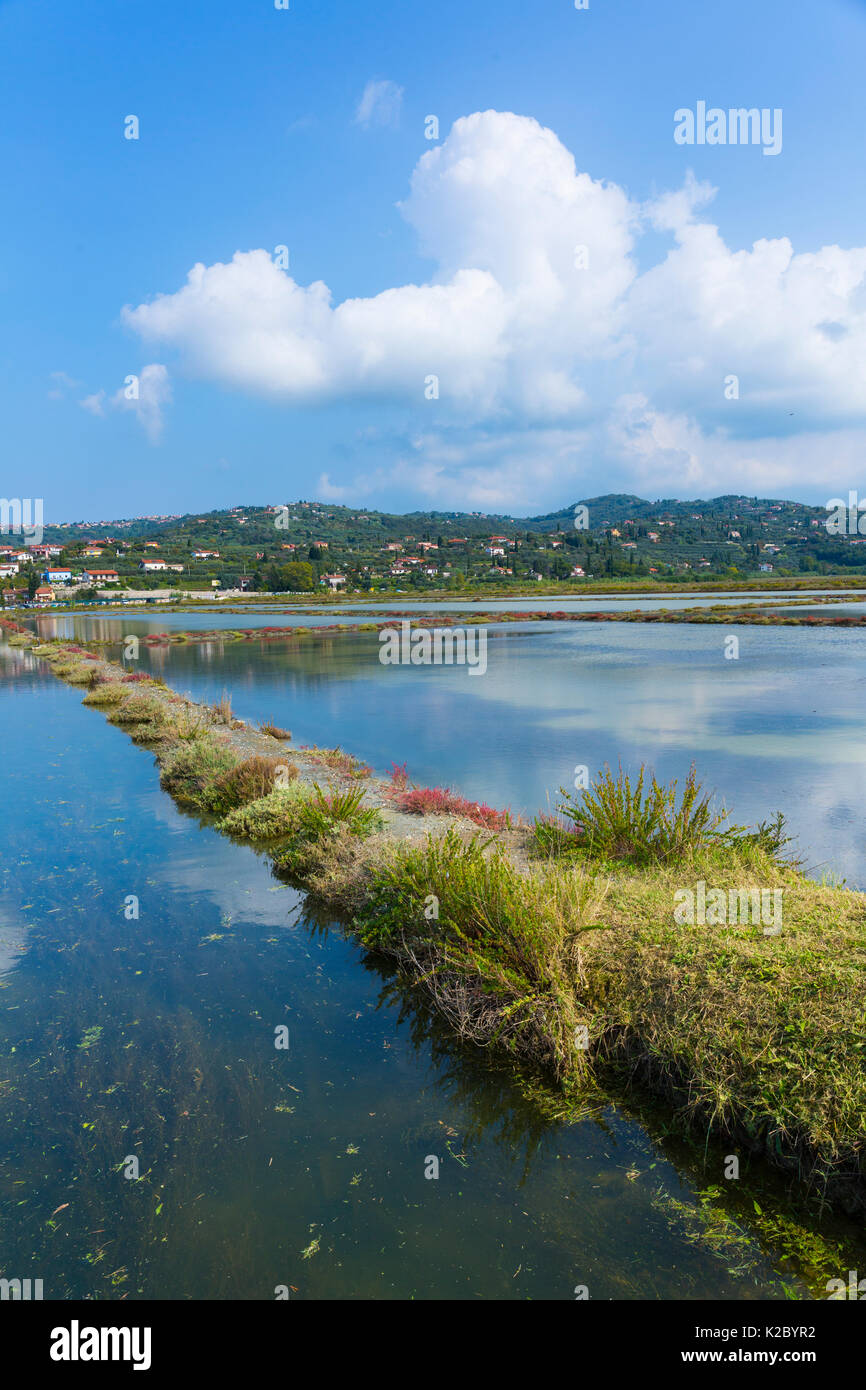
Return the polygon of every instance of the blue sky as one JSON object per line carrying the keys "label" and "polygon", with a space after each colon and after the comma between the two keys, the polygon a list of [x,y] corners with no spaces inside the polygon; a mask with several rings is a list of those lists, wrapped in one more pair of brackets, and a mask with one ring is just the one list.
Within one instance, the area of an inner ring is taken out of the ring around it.
{"label": "blue sky", "polygon": [[[268,0],[117,3],[0,2],[0,160],[4,189],[0,275],[4,496],[44,497],[46,520],[113,517],[315,497],[400,511],[418,506],[533,512],[606,490],[689,497],[737,490],[823,501],[859,484],[866,356],[866,188],[863,171],[865,7],[851,0],[806,3],[595,0],[582,12],[569,1],[411,4],[297,1],[281,12]],[[774,157],[753,146],[678,146],[673,137],[675,110],[708,106],[782,109],[783,149]],[[590,263],[573,278],[569,248],[584,227]],[[124,379],[139,376],[139,401],[122,399]],[[207,269],[196,290],[180,294],[197,263]],[[139,116],[140,139],[123,138],[127,115]],[[289,270],[271,264],[278,245],[289,246]],[[424,139],[428,114],[439,118],[439,141]],[[439,399],[424,396],[427,377],[439,377]],[[735,399],[722,386],[731,373],[739,378]]]}

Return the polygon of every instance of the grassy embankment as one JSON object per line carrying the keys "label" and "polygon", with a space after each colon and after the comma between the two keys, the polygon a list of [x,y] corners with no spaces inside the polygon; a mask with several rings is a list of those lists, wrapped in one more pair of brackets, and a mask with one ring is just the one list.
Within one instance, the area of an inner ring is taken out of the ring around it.
{"label": "grassy embankment", "polygon": [[[854,590],[866,588],[866,574],[855,573],[738,577],[706,579],[697,575],[677,581],[660,580],[652,576],[624,576],[612,579],[491,582],[475,582],[461,588],[433,587],[414,590],[396,587],[366,591],[260,593],[252,592],[233,596],[230,605],[214,599],[212,590],[202,590],[200,598],[188,590],[160,607],[161,612],[174,612],[189,609],[240,612],[251,606],[304,602],[321,608],[348,603],[361,606],[366,602],[401,596],[429,602],[468,602],[479,604],[493,600],[527,597],[642,596],[749,592],[773,594],[794,593],[805,590]],[[131,611],[140,611],[145,604],[143,599],[128,602],[119,594],[109,602],[99,601],[99,606],[116,610],[129,606]],[[94,605],[84,602],[62,603],[62,599],[51,611],[82,611]],[[6,610],[8,615],[27,611],[13,607]],[[165,594],[166,590],[154,589],[153,596]]]}
{"label": "grassy embankment", "polygon": [[[526,825],[438,790],[411,789],[399,773],[385,783],[340,750],[289,749],[287,730],[257,731],[234,720],[228,700],[216,706],[195,705],[152,678],[123,678],[122,668],[76,648],[17,633],[10,644],[31,648],[63,680],[88,689],[84,700],[155,752],[163,785],[179,803],[269,855],[277,873],[287,875],[350,920],[361,943],[394,959],[466,1042],[509,1051],[517,1061],[539,1068],[565,1091],[590,1091],[614,1079],[666,1098],[684,1127],[725,1136],[735,1151],[761,1153],[805,1183],[824,1187],[848,1209],[866,1206],[866,895],[808,879],[787,861],[780,822],[747,830],[716,814],[691,778],[680,792],[604,774],[589,792],[562,800],[559,815]],[[723,890],[782,889],[784,926],[776,936],[759,925],[682,926],[674,918],[674,894],[701,881]],[[419,822],[411,812],[456,809]]]}

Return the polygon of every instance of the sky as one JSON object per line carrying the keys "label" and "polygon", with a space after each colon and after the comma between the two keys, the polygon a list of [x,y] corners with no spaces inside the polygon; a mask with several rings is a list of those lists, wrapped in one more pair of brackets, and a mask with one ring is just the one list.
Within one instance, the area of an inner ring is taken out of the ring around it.
{"label": "sky", "polygon": [[[739,492],[816,502],[866,488],[861,465],[866,392],[865,4],[858,0],[729,0],[723,5],[641,0],[437,0],[437,4],[258,0],[80,0],[0,0],[0,440],[3,496],[43,499],[45,522],[187,512],[303,498],[394,511],[429,509],[539,514],[606,491],[689,498]],[[755,142],[738,142],[734,108],[766,112]]]}

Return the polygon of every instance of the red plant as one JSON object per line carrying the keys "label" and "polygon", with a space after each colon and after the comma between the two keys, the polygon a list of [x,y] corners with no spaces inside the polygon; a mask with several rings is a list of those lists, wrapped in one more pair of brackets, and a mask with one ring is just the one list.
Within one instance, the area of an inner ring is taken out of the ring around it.
{"label": "red plant", "polygon": [[485,804],[468,800],[451,792],[450,788],[430,787],[406,790],[399,794],[398,803],[399,809],[406,813],[423,815],[436,814],[450,814],[464,817],[489,830],[502,830],[512,825],[509,810],[500,811]]}
{"label": "red plant", "polygon": [[407,762],[399,765],[392,761],[390,777],[390,790],[393,792],[403,792],[407,790],[408,786],[408,781]]}
{"label": "red plant", "polygon": [[149,681],[150,677],[146,673],[137,672],[125,675],[121,679],[122,683],[135,683]]}

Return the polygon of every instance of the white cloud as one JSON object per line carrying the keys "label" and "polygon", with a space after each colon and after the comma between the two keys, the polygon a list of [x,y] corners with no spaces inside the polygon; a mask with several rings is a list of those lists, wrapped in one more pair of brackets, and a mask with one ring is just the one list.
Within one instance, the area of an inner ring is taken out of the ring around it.
{"label": "white cloud", "polygon": [[167,368],[163,364],[151,363],[142,368],[140,373],[134,376],[109,398],[103,389],[83,399],[80,403],[83,408],[98,417],[104,417],[108,410],[127,410],[134,414],[152,443],[156,443],[161,436],[163,425],[163,409],[172,400],[172,391]]}
{"label": "white cloud", "polygon": [[356,111],[355,122],[366,128],[372,125],[394,127],[399,125],[404,89],[390,80],[372,80],[367,83]]}
{"label": "white cloud", "polygon": [[[237,252],[230,262],[194,266],[183,288],[124,311],[125,320],[144,340],[173,346],[191,371],[220,383],[294,403],[376,397],[431,412],[422,448],[408,447],[394,464],[362,472],[357,482],[369,491],[389,486],[397,473],[421,495],[502,505],[530,496],[545,473],[575,484],[605,461],[649,490],[712,489],[736,476],[752,491],[757,476],[777,480],[777,488],[832,476],[866,410],[866,248],[796,252],[787,238],[757,240],[750,249],[731,249],[701,213],[716,191],[689,176],[682,189],[659,194],[640,207],[619,187],[582,173],[555,134],[530,118],[489,110],[457,120],[446,140],[419,158],[402,211],[434,268],[429,280],[334,304],[324,282],[300,286],[262,250]],[[632,249],[647,225],[671,236],[673,244],[661,262],[638,275]],[[373,121],[379,99],[368,84],[358,118]],[[425,401],[425,380],[438,376],[439,400]],[[739,377],[739,400],[725,399],[725,379]]]}

